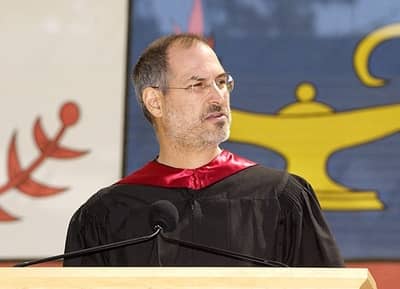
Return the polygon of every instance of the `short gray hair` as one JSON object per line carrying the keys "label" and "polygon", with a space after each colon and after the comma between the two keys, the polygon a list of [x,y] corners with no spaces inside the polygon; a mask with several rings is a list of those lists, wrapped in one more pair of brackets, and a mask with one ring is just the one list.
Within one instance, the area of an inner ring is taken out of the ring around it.
{"label": "short gray hair", "polygon": [[176,43],[185,48],[189,48],[196,42],[200,42],[209,45],[206,39],[196,34],[184,33],[182,34],[174,34],[161,37],[152,42],[144,51],[139,58],[133,70],[132,79],[135,89],[136,96],[139,103],[147,120],[152,124],[152,116],[144,104],[142,94],[144,89],[148,87],[158,87],[164,95],[165,94],[168,86],[168,81],[167,77],[168,69],[168,50],[172,45]]}

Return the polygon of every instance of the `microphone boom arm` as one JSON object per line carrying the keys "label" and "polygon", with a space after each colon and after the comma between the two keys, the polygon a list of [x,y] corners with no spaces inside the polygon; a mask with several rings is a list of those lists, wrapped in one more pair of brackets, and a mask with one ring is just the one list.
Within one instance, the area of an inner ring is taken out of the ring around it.
{"label": "microphone boom arm", "polygon": [[151,240],[159,234],[162,230],[162,228],[156,225],[155,230],[152,234],[145,236],[121,241],[109,244],[101,245],[89,248],[79,250],[57,255],[35,260],[22,262],[13,266],[16,267],[24,267],[36,264],[63,259],[67,259],[85,255],[87,254],[96,253],[106,250],[113,249],[129,245],[132,245]]}
{"label": "microphone boom arm", "polygon": [[278,261],[269,260],[265,260],[257,257],[239,253],[223,249],[217,248],[201,245],[186,241],[176,239],[166,236],[160,226],[156,226],[157,229],[161,229],[160,235],[164,241],[175,244],[182,245],[182,246],[202,251],[204,251],[237,259],[242,261],[246,261],[260,265],[271,267],[287,267],[289,266]]}

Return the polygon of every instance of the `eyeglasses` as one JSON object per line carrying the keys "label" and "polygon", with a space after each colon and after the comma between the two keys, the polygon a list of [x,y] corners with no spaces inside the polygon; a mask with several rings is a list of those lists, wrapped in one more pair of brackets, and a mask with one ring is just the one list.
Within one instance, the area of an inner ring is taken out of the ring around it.
{"label": "eyeglasses", "polygon": [[[234,85],[234,80],[232,76],[228,73],[223,73],[215,78],[214,80],[208,83],[206,80],[202,79],[197,79],[195,83],[191,84],[186,87],[165,87],[168,89],[174,89],[189,90],[193,93],[198,94],[204,94],[208,93],[211,86],[215,84],[218,89],[221,90],[225,90],[229,92],[233,91]],[[157,86],[156,86],[152,88],[161,88]]]}

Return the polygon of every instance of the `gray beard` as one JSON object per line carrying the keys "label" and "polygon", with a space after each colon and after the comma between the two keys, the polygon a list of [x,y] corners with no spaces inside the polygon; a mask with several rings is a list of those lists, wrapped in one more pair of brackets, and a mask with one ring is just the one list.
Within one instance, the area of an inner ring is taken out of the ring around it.
{"label": "gray beard", "polygon": [[[175,120],[164,126],[165,135],[174,143],[177,150],[181,149],[194,151],[198,151],[208,147],[217,146],[229,138],[230,132],[231,115],[229,110],[224,110],[221,106],[213,104],[209,106],[199,120],[190,127],[185,123],[180,123],[171,112],[167,112],[167,120]],[[214,123],[214,125],[211,129],[207,129],[206,125],[207,117],[209,114],[215,112],[224,112],[228,117],[228,119],[224,121],[222,120]]]}
{"label": "gray beard", "polygon": [[208,147],[217,146],[228,139],[230,134],[230,125],[226,122],[218,122],[214,125],[217,127],[213,130],[207,130],[197,133],[195,128],[189,132],[182,134],[176,134],[172,133],[167,135],[176,142],[176,147],[179,148],[193,150],[201,150]]}

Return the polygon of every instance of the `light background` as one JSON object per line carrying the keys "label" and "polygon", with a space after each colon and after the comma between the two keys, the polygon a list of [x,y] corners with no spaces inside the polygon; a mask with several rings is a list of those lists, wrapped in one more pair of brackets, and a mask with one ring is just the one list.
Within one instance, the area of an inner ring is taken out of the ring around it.
{"label": "light background", "polygon": [[68,128],[60,142],[64,147],[81,150],[90,150],[86,155],[72,159],[47,159],[31,174],[34,179],[45,184],[60,187],[69,187],[66,191],[54,196],[35,198],[23,194],[16,187],[0,194],[0,207],[20,219],[12,222],[0,222],[0,259],[39,257],[62,253],[64,245],[67,225],[72,213],[91,195],[101,187],[111,184],[120,178],[122,170],[123,142],[128,6],[128,1],[68,0],[7,1],[0,0],[0,82],[0,187],[8,181],[7,166],[8,147],[13,133],[17,132],[17,151],[22,167],[26,168],[40,155],[33,138],[33,124],[37,117],[41,117],[42,127],[49,137],[53,137],[60,128],[59,110],[64,103],[72,101],[80,107],[80,118],[76,124]]}

